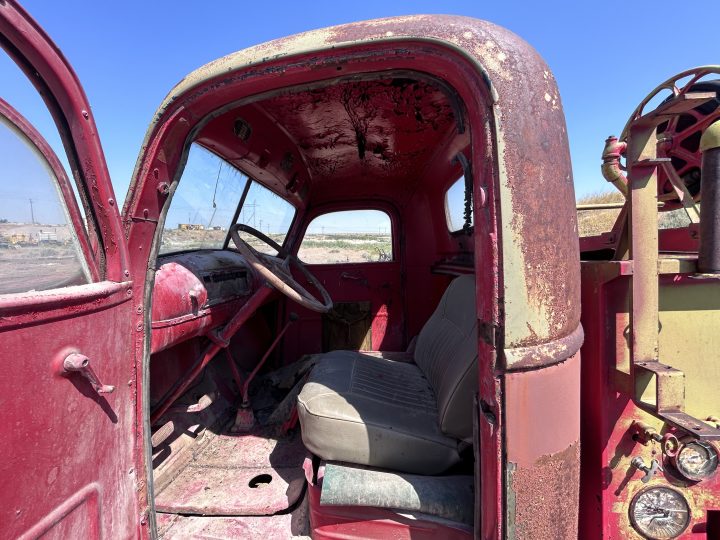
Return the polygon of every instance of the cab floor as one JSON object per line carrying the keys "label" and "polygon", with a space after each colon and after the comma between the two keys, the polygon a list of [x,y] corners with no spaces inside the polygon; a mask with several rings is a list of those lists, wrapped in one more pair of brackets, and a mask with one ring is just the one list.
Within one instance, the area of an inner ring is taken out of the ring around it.
{"label": "cab floor", "polygon": [[292,511],[272,516],[250,516],[238,517],[202,516],[184,516],[176,514],[158,512],[156,516],[159,540],[168,540],[236,538],[251,540],[267,540],[279,538],[292,538],[296,540],[310,540],[307,500],[304,496],[298,505]]}
{"label": "cab floor", "polygon": [[[305,479],[302,464],[306,453],[297,429],[287,434],[280,434],[278,427],[259,427],[249,434],[233,434],[226,431],[218,434],[208,433],[202,442],[193,449],[193,456],[172,481],[156,494],[155,504],[157,512],[203,516],[268,516],[288,511],[298,505],[304,493]],[[237,522],[240,526],[248,520],[231,521],[227,525]],[[225,520],[211,526],[216,527]]]}

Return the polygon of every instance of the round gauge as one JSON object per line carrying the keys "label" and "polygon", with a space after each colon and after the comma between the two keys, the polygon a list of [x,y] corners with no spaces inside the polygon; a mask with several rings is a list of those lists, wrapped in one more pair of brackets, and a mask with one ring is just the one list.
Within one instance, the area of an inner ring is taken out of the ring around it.
{"label": "round gauge", "polygon": [[651,487],[641,491],[632,500],[629,513],[631,522],[637,531],[646,538],[653,540],[665,540],[677,538],[688,526],[690,519],[690,508],[683,495],[673,489],[665,487]]}
{"label": "round gauge", "polygon": [[713,475],[717,469],[718,465],[718,455],[715,449],[710,444],[699,441],[692,441],[682,446],[674,459],[673,463],[680,474],[689,480],[694,481],[698,481],[706,479]]}

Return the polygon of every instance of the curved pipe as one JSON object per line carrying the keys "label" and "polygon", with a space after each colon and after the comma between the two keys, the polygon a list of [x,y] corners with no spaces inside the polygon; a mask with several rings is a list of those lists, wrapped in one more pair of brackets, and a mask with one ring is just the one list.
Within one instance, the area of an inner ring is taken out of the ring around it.
{"label": "curved pipe", "polygon": [[611,183],[627,198],[628,194],[628,181],[622,170],[620,163],[620,157],[625,152],[627,145],[625,142],[620,142],[615,136],[611,136],[606,139],[602,155],[603,162],[601,166],[601,171],[604,178]]}

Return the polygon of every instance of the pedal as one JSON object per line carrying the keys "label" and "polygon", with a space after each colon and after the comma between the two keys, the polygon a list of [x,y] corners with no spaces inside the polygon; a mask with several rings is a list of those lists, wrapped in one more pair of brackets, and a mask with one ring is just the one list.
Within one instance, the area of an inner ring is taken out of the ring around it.
{"label": "pedal", "polygon": [[162,426],[152,434],[151,439],[152,448],[156,448],[163,444],[168,437],[174,432],[175,426],[172,420]]}
{"label": "pedal", "polygon": [[216,397],[216,393],[212,392],[200,397],[197,403],[189,404],[178,404],[174,405],[168,409],[167,414],[186,413],[200,413],[212,405]]}
{"label": "pedal", "polygon": [[243,433],[251,431],[255,424],[255,417],[252,408],[248,407],[238,409],[235,421],[232,427],[230,428],[230,432],[235,433]]}

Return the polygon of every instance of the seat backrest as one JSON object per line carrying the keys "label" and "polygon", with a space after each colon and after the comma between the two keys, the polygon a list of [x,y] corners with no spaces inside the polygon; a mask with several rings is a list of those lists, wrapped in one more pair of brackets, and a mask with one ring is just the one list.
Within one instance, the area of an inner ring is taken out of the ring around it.
{"label": "seat backrest", "polygon": [[475,275],[463,275],[452,281],[443,295],[438,306],[419,334],[414,354],[415,361],[433,388],[437,399],[440,427],[445,434],[464,440],[471,440],[473,427],[472,416],[473,397],[477,390],[477,360],[478,356],[477,339],[477,321],[475,297]]}

